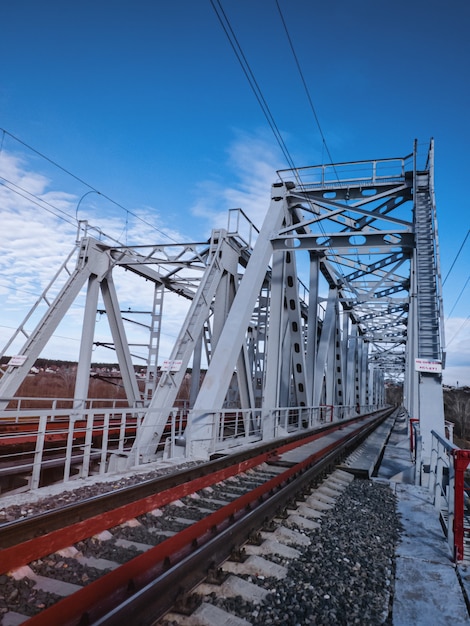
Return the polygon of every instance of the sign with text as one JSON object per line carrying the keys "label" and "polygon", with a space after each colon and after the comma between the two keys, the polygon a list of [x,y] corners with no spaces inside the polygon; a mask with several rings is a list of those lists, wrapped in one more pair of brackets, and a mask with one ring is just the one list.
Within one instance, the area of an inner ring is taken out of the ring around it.
{"label": "sign with text", "polygon": [[27,356],[25,355],[16,355],[11,357],[8,363],[9,366],[19,367],[19,366],[23,365],[27,358]]}
{"label": "sign with text", "polygon": [[422,359],[415,359],[415,369],[416,371],[432,373],[442,373],[442,365],[441,361],[433,361]]}
{"label": "sign with text", "polygon": [[182,365],[182,360],[164,360],[161,366],[161,371],[171,371],[176,372],[180,370]]}

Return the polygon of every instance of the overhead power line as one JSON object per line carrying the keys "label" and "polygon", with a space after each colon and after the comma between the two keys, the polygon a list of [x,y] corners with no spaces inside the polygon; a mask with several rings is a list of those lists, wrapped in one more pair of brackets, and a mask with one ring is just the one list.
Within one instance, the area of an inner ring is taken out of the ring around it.
{"label": "overhead power line", "polygon": [[[293,174],[299,184],[302,184],[298,170],[283,139],[278,127],[245,55],[231,25],[230,21],[223,8],[220,0],[210,0],[213,9],[224,31],[256,98]],[[332,164],[332,159],[311,98],[296,54],[284,19],[278,3],[276,2],[297,66],[321,135],[323,143],[327,151]],[[344,273],[340,263],[337,259],[337,270],[340,275],[344,277]],[[320,221],[319,226],[320,230],[325,234],[323,225]],[[336,177],[339,179],[336,169],[333,165]],[[308,204],[312,204],[310,200]]]}
{"label": "overhead power line", "polygon": [[234,32],[229,19],[222,6],[220,0],[210,0],[213,9],[223,29],[239,63],[257,100],[268,123],[287,162],[290,168],[296,170],[293,160],[278,128],[273,116],[250,66]]}
{"label": "overhead power line", "polygon": [[[2,148],[5,135],[7,135],[11,138],[48,162],[86,187],[91,191],[96,193],[117,207],[152,229],[175,243],[179,243],[175,239],[149,222],[127,208],[121,204],[97,189],[55,161],[28,144],[1,127],[2,137]],[[36,196],[35,197],[41,202],[45,202]],[[73,216],[68,215],[69,218],[73,219]]]}
{"label": "overhead power line", "polygon": [[470,275],[469,275],[460,292],[450,312],[447,317],[447,321],[449,319],[451,315],[459,301],[466,287],[470,280]]}
{"label": "overhead power line", "polygon": [[447,344],[446,348],[448,348],[459,335],[466,325],[470,320],[470,314],[464,321],[452,338]]}
{"label": "overhead power line", "polygon": [[444,286],[460,254],[463,248],[470,233],[470,229],[468,229],[462,244],[461,245],[455,257],[447,274],[443,281],[443,286]]}
{"label": "overhead power line", "polygon": [[333,164],[333,160],[322,129],[315,107],[302,70],[292,40],[278,0],[276,0],[276,5],[288,40],[296,65],[312,112],[320,134],[322,141],[322,143],[328,155],[330,163]]}

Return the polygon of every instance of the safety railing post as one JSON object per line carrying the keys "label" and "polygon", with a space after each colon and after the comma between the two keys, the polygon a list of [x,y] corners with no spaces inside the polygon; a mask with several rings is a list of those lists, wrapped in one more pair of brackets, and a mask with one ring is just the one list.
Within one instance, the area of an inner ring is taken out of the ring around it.
{"label": "safety railing post", "polygon": [[[127,415],[126,411],[122,411],[121,415],[119,435],[118,451],[119,453],[123,453],[124,451],[124,447],[126,435],[126,427]],[[136,416],[136,428],[137,426],[137,422],[138,418]]]}
{"label": "safety railing post", "polygon": [[170,414],[170,426],[171,430],[170,435],[170,450],[169,455],[172,459],[175,455],[175,451],[176,429],[176,423],[178,412],[177,410],[172,410]]}
{"label": "safety railing post", "polygon": [[108,448],[109,438],[109,432],[110,412],[106,411],[104,415],[103,424],[102,441],[101,446],[100,469],[99,473],[101,475],[106,473],[106,464]]}
{"label": "safety railing post", "polygon": [[464,475],[470,461],[470,450],[465,450],[457,449],[453,451],[454,469],[455,476],[453,493],[454,499],[454,518],[453,522],[454,548],[454,556],[456,560],[462,560],[464,557],[464,493],[465,486],[464,481]]}
{"label": "safety railing post", "polygon": [[79,417],[78,413],[75,412],[69,416],[69,421],[66,448],[63,481],[66,482],[69,480],[70,476],[72,458],[73,450],[73,444],[75,428],[75,424]]}
{"label": "safety railing post", "polygon": [[[453,452],[448,455],[449,459],[448,464],[448,487],[447,510],[447,539],[449,548],[454,560],[458,559],[457,555],[455,527],[456,513],[455,507],[456,501],[456,485],[455,458]],[[459,516],[457,513],[457,519]]]}
{"label": "safety railing post", "polygon": [[418,424],[414,424],[413,427],[414,431],[415,451],[415,456],[414,454],[415,462],[415,485],[417,486],[421,485],[422,458],[422,438],[420,433]]}
{"label": "safety railing post", "polygon": [[47,424],[47,414],[40,415],[37,435],[35,452],[34,457],[32,474],[31,481],[31,489],[36,489],[39,487],[42,462],[42,458]]}
{"label": "safety railing post", "polygon": [[440,501],[440,497],[439,499],[436,492],[438,483],[437,470],[437,463],[439,443],[438,439],[433,434],[432,436],[431,454],[430,461],[430,467],[429,490],[433,496],[433,501],[435,508],[439,508],[438,501]]}
{"label": "safety railing post", "polygon": [[88,477],[90,469],[91,454],[92,442],[93,428],[94,416],[92,411],[88,412],[86,427],[85,440],[83,452],[83,459],[80,477],[84,478]]}
{"label": "safety railing post", "polygon": [[[443,480],[444,476],[444,461],[445,449],[440,445],[439,441],[436,441],[436,447],[437,445],[436,454],[435,485],[434,486],[434,504],[436,508],[440,510],[441,506],[441,499],[444,495],[444,484]],[[432,466],[431,468],[431,475],[432,473]],[[445,465],[448,466],[448,463]]]}
{"label": "safety railing post", "polygon": [[419,419],[415,418],[410,418],[409,422],[410,426],[410,450],[411,454],[415,459],[416,445],[416,431],[415,426],[419,421]]}

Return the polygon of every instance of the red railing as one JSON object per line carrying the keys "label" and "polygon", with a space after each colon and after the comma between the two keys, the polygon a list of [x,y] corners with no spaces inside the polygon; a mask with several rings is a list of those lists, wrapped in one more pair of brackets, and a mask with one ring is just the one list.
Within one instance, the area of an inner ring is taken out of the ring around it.
{"label": "red railing", "polygon": [[413,457],[414,457],[414,453],[416,448],[416,435],[415,431],[414,424],[418,424],[419,420],[418,418],[410,418],[409,422],[410,426],[410,451]]}
{"label": "red railing", "polygon": [[450,441],[432,430],[433,441],[432,439],[430,486],[431,491],[434,495],[434,505],[440,512],[447,529],[448,544],[455,561],[464,560],[464,539],[465,533],[470,531],[470,527],[465,527],[465,493],[467,489],[465,482],[465,473],[470,462],[470,451],[459,448]]}
{"label": "red railing", "polygon": [[465,486],[465,472],[470,462],[470,450],[457,449],[453,451],[454,469],[455,473],[454,482],[454,550],[455,560],[462,560],[464,557],[464,540],[465,532],[469,532],[470,528],[465,526],[465,519],[464,515],[465,507],[465,493],[467,489]]}

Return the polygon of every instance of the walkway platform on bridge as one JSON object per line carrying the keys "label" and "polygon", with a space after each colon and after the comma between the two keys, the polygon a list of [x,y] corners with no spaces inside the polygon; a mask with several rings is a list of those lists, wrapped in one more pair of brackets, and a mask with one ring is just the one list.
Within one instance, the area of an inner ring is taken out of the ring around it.
{"label": "walkway platform on bridge", "polygon": [[440,523],[438,513],[432,503],[431,496],[426,488],[414,485],[414,468],[410,453],[407,420],[404,415],[398,415],[390,437],[386,446],[378,474],[377,480],[388,482],[396,495],[398,509],[403,527],[401,541],[396,550],[396,562],[395,585],[393,603],[393,626],[429,626],[436,623],[440,626],[470,623],[470,615],[467,607],[470,596],[470,569],[464,564],[456,567],[452,561],[448,544]]}

